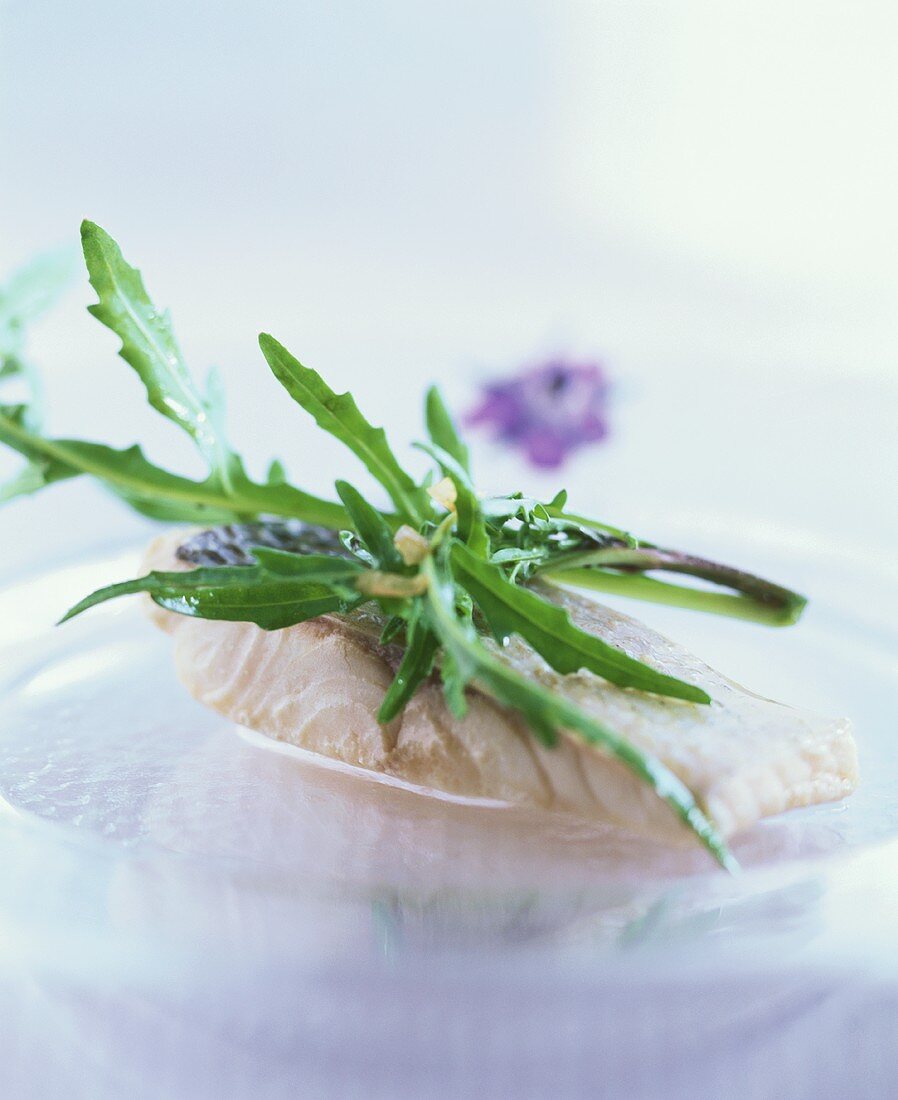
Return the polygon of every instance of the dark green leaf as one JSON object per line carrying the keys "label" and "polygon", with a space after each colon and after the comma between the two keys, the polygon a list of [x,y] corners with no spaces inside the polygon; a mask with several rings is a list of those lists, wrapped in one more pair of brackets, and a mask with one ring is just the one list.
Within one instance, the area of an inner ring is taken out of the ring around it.
{"label": "dark green leaf", "polygon": [[426,498],[398,462],[389,446],[383,428],[372,426],[360,412],[351,393],[336,394],[315,371],[304,366],[270,335],[262,334],[259,339],[261,348],[274,374],[291,396],[313,417],[320,427],[342,442],[360,458],[371,473],[386,489],[403,519],[416,526],[428,515],[430,508]]}
{"label": "dark green leaf", "polygon": [[183,572],[153,572],[143,577],[102,588],[78,603],[62,618],[64,622],[99,604],[124,595],[147,593],[162,607],[180,614],[204,619],[252,622],[267,630],[276,630],[329,613],[344,613],[363,602],[351,583],[362,568],[347,560],[323,555],[293,555],[278,551],[255,549],[259,565],[210,567]]}
{"label": "dark green leaf", "polygon": [[402,570],[404,566],[403,560],[393,541],[393,536],[390,527],[382,514],[365,500],[357,490],[346,481],[336,480],[335,485],[338,494],[349,515],[357,535],[377,563],[379,568],[390,570]]}
{"label": "dark green leaf", "polygon": [[710,703],[709,695],[700,688],[659,672],[622,652],[601,639],[576,627],[566,612],[533,592],[507,581],[499,569],[472,554],[464,545],[455,542],[451,554],[453,574],[473,598],[501,645],[513,633],[520,634],[558,673],[569,674],[584,668],[620,686],[633,688],[698,703]]}
{"label": "dark green leaf", "polygon": [[263,546],[253,546],[252,554],[258,564],[270,573],[286,578],[323,579],[330,581],[344,580],[351,581],[366,572],[365,568],[351,559],[332,554],[300,553]]}
{"label": "dark green leaf", "polygon": [[422,682],[430,675],[438,646],[438,641],[416,609],[407,630],[406,648],[394,679],[385,696],[378,714],[378,721],[383,724],[389,723],[403,710]]}
{"label": "dark green leaf", "polygon": [[401,615],[393,615],[387,621],[381,633],[380,640],[380,645],[387,645],[396,640],[404,630],[406,625],[406,619]]}

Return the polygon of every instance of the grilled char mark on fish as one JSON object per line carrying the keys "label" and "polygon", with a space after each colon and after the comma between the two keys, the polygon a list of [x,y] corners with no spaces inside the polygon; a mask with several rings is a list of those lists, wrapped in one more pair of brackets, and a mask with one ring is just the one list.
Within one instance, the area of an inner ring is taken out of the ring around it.
{"label": "grilled char mark on fish", "polygon": [[268,521],[225,525],[201,531],[193,535],[178,547],[176,555],[180,561],[197,566],[238,566],[255,564],[251,551],[253,547],[262,547],[296,553],[349,556],[336,531],[293,520]]}

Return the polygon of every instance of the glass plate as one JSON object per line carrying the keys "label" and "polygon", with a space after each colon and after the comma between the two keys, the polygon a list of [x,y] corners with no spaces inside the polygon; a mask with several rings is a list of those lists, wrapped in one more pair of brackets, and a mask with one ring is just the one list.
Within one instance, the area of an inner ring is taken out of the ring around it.
{"label": "glass plate", "polygon": [[[894,732],[898,583],[888,560],[845,555],[778,535],[779,561],[758,540],[772,575],[802,576],[815,597],[805,621],[793,631],[774,631],[632,604],[625,608],[682,640],[723,671],[766,695],[855,719],[864,782],[852,800],[768,820],[734,845],[746,871],[735,880],[714,869],[702,852],[667,852],[607,827],[492,803],[439,796],[330,762],[237,728],[194,702],[174,677],[168,639],[144,620],[137,600],[115,602],[59,629],[51,624],[75,599],[103,583],[133,575],[140,557],[135,549],[31,574],[0,594],[0,920],[4,933],[0,958],[23,1070],[52,1093],[78,1059],[94,1051],[90,1096],[144,1088],[146,1075],[168,1074],[171,1095],[228,1095],[227,1088],[303,1068],[323,1090],[345,1095],[364,1080],[370,1094],[409,1095],[437,1080],[458,1090],[490,1066],[512,1074],[534,1061],[554,1084],[594,1068],[629,1074],[647,1058],[637,1038],[661,1011],[668,1036],[680,1029],[712,1051],[748,1025],[758,1027],[819,982],[833,989],[839,974],[891,968],[898,906],[898,754]],[[42,1048],[48,1025],[58,1035],[52,1058]],[[199,1053],[208,1061],[201,1081],[194,1073]],[[676,1064],[663,1069],[676,1096]],[[512,997],[497,1020],[495,997]],[[596,1012],[614,1006],[597,1032]],[[748,558],[742,536],[732,558]]]}

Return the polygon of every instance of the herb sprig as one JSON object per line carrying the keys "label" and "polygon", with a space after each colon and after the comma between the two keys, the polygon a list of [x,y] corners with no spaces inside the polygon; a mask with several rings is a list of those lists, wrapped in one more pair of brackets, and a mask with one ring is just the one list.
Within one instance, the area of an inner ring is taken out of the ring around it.
{"label": "herb sprig", "polygon": [[[430,457],[437,471],[420,484],[400,465],[383,429],[368,422],[349,393],[338,394],[269,334],[260,336],[261,353],[290,396],[325,430],[351,450],[387,493],[394,511],[378,510],[357,487],[341,479],[334,484],[339,501],[324,500],[289,483],[280,462],[274,462],[264,483],[253,481],[227,438],[220,387],[213,375],[203,390],[196,384],[174,335],[169,314],[155,308],[138,271],[127,263],[114,239],[93,223],[83,223],[82,244],[90,281],[99,298],[89,311],[121,339],[120,354],[139,377],[151,406],[191,436],[209,470],[200,482],[154,465],[136,445],[120,451],[101,443],[47,436],[43,431],[35,380],[24,403],[0,405],[0,441],[26,458],[24,473],[0,491],[0,500],[33,493],[63,479],[91,475],[139,512],[161,520],[209,524],[284,516],[338,532],[342,554],[297,553],[254,546],[249,564],[202,567],[187,572],[156,572],[98,590],[70,609],[63,622],[111,598],[142,592],[171,612],[206,619],[253,622],[267,631],[280,629],[324,615],[349,615],[365,603],[376,603],[385,617],[382,643],[403,645],[403,656],[377,716],[383,724],[395,720],[421,685],[438,672],[451,713],[464,716],[467,690],[475,688],[521,714],[544,745],[571,737],[613,757],[654,790],[723,866],[734,869],[734,860],[693,794],[672,771],[564,698],[519,673],[501,654],[511,635],[517,635],[561,675],[586,670],[623,688],[668,697],[671,706],[706,705],[712,701],[702,688],[663,673],[578,628],[536,578],[779,624],[794,622],[805,604],[801,596],[752,575],[643,541],[615,527],[567,510],[566,492],[544,502],[519,493],[483,498],[472,481],[469,453],[436,387],[428,391],[425,403],[426,440],[416,445]],[[0,378],[21,374],[22,318],[10,320],[9,290],[0,293]],[[725,592],[681,586],[647,573],[686,574],[725,588]]]}
{"label": "herb sprig", "polygon": [[[5,393],[16,384],[25,392],[25,402],[16,406],[8,406],[11,415],[26,431],[39,433],[43,417],[43,392],[40,376],[26,353],[25,338],[28,325],[53,306],[71,280],[74,267],[67,251],[41,256],[17,270],[0,290],[0,383]],[[30,493],[69,476],[68,468],[49,457],[22,452],[27,461],[15,477],[0,487],[0,503]]]}

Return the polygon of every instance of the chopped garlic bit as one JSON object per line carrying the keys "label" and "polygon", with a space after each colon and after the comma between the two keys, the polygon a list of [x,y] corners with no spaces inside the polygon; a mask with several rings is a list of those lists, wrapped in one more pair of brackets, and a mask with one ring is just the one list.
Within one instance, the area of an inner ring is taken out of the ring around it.
{"label": "chopped garlic bit", "polygon": [[423,561],[429,551],[429,542],[425,537],[408,525],[402,525],[397,531],[394,537],[394,543],[406,565],[416,565]]}
{"label": "chopped garlic bit", "polygon": [[445,477],[439,482],[427,490],[430,496],[439,504],[449,511],[454,511],[457,497],[457,490],[454,482],[449,477]]}

